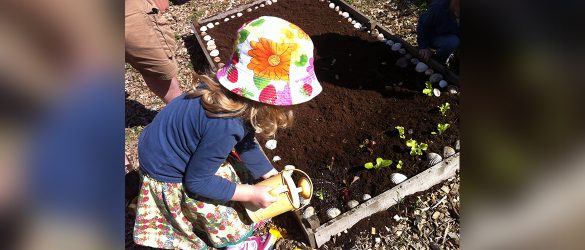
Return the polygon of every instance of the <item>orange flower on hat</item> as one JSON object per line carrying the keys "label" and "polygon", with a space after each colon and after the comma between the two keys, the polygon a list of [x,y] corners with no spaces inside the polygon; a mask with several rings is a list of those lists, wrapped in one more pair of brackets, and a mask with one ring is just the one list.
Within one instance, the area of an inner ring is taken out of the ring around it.
{"label": "orange flower on hat", "polygon": [[298,34],[298,37],[302,39],[309,39],[309,36],[301,29],[297,25],[290,23],[290,27],[294,30],[297,30]]}
{"label": "orange flower on hat", "polygon": [[261,37],[258,42],[254,41],[249,42],[252,48],[247,52],[252,58],[249,64],[247,65],[248,69],[253,70],[255,76],[277,80],[289,80],[289,71],[291,58],[291,54],[297,49],[297,44],[285,43],[278,43]]}

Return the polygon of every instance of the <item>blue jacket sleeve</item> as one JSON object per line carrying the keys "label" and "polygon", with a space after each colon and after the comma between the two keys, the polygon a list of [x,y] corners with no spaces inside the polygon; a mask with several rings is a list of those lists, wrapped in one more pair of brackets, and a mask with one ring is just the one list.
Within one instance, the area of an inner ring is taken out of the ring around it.
{"label": "blue jacket sleeve", "polygon": [[202,138],[194,153],[188,163],[185,173],[184,182],[188,191],[210,199],[222,201],[223,202],[231,200],[235,192],[236,184],[216,175],[215,174],[220,166],[226,159],[233,148],[243,135],[243,128],[226,121],[222,118],[209,119],[211,120],[203,134]]}
{"label": "blue jacket sleeve", "polygon": [[235,148],[241,159],[252,175],[256,180],[273,169],[273,167],[262,150],[260,146],[256,140],[254,136],[254,131],[247,133],[243,140],[238,143]]}

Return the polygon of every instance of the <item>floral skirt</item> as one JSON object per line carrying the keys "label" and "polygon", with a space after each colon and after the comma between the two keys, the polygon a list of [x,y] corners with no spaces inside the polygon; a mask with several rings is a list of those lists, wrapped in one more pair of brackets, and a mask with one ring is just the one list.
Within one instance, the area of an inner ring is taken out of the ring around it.
{"label": "floral skirt", "polygon": [[[238,202],[229,202],[221,204],[216,201],[194,196],[192,193],[188,195],[182,183],[170,183],[158,181],[141,172],[142,183],[137,206],[137,213],[134,228],[134,240],[136,244],[157,248],[172,249],[205,249],[209,246],[216,248],[221,248],[239,243],[249,237],[254,231],[254,225],[248,217],[243,206]],[[218,170],[216,174],[235,183],[242,183],[231,163],[225,162]]]}

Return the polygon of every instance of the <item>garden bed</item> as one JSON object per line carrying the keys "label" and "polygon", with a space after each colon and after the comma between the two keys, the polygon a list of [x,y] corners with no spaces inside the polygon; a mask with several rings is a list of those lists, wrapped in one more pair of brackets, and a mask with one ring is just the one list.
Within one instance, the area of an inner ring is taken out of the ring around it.
{"label": "garden bed", "polygon": [[[312,177],[316,194],[311,202],[322,224],[329,220],[326,214],[328,208],[337,208],[344,212],[350,210],[345,203],[350,200],[362,202],[364,193],[374,197],[394,187],[391,177],[391,173],[401,173],[410,178],[428,169],[430,165],[425,156],[412,157],[405,143],[409,138],[429,144],[427,152],[443,153],[444,146],[454,146],[459,137],[459,97],[434,83],[434,88],[442,90],[440,97],[423,95],[422,91],[430,75],[417,72],[408,57],[406,68],[397,66],[396,62],[410,53],[416,57],[416,51],[401,39],[391,36],[388,32],[340,1],[332,1],[335,6],[332,10],[329,2],[316,0],[281,0],[275,3],[256,2],[205,20],[195,25],[196,35],[213,70],[219,68],[230,56],[238,28],[245,22],[264,15],[277,16],[298,25],[310,36],[315,45],[315,69],[317,77],[323,86],[323,92],[308,104],[294,106],[295,122],[293,127],[279,132],[275,138],[278,142],[277,149],[265,151],[270,160],[279,155],[281,160],[273,163],[278,170],[290,164],[305,171]],[[375,161],[377,157],[394,161],[390,167],[377,170],[366,170],[363,163]],[[452,85],[458,79],[431,61],[429,66],[442,74]],[[450,123],[450,128],[442,135],[432,135],[439,123]],[[403,50],[394,51],[384,39],[402,43]],[[437,106],[449,102],[451,109],[443,117]],[[395,126],[402,126],[406,129],[405,140],[399,137]],[[404,163],[401,169],[396,169],[396,163],[400,160]],[[352,21],[342,15],[347,11]],[[213,40],[213,46],[207,47],[209,40]],[[362,28],[355,28],[356,19]],[[213,28],[207,28],[209,23],[213,23]],[[342,9],[335,10],[340,4]]]}

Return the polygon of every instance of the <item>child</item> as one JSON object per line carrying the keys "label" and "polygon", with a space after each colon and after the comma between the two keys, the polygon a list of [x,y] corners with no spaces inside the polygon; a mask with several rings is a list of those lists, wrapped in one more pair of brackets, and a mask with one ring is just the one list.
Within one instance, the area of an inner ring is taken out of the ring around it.
{"label": "child", "polygon": [[238,165],[226,160],[233,149],[254,178],[266,178],[277,173],[255,140],[255,135],[266,137],[274,136],[278,128],[284,128],[292,122],[292,112],[284,107],[309,101],[321,92],[322,88],[315,76],[313,68],[313,44],[309,37],[297,26],[279,18],[264,16],[246,23],[239,29],[233,54],[227,64],[216,73],[218,83],[206,76],[199,77],[206,85],[177,98],[168,104],[142,132],[138,146],[142,180],[133,239],[137,244],[159,248],[204,249],[209,245],[215,248],[262,249],[274,243],[269,237],[255,238],[250,236],[257,225],[251,223],[240,202],[249,202],[265,208],[277,199],[269,193],[270,187],[245,184],[244,176],[235,172]]}

